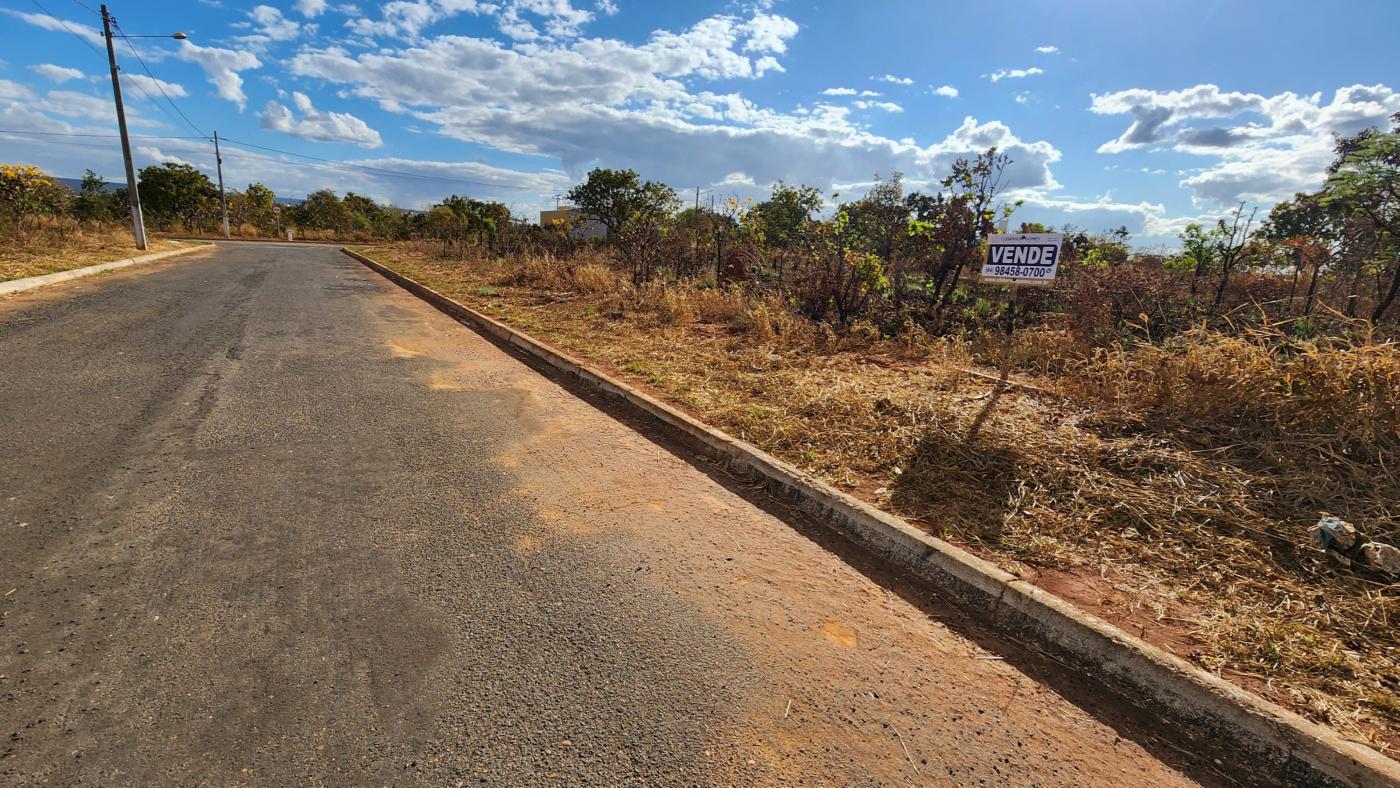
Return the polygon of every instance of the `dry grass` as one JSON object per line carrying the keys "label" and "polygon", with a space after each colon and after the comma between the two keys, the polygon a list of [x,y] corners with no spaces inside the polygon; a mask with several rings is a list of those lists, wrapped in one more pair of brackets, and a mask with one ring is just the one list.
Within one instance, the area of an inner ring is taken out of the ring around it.
{"label": "dry grass", "polygon": [[150,237],[146,252],[135,249],[130,226],[119,224],[92,225],[79,223],[70,219],[53,219],[44,222],[21,237],[0,236],[0,281],[38,276],[175,248],[179,245],[167,240]]}
{"label": "dry grass", "polygon": [[965,374],[996,342],[928,339],[916,331],[897,341],[860,329],[841,336],[792,315],[781,303],[756,301],[736,291],[653,285],[633,290],[601,262],[440,261],[423,249],[393,247],[374,251],[378,258],[493,315],[641,383],[714,424],[1031,578],[1049,570],[1081,580],[1075,600],[1210,669],[1216,670],[1354,738],[1385,748],[1400,743],[1400,650],[1396,585],[1337,570],[1308,544],[1306,529],[1325,510],[1354,521],[1373,538],[1400,542],[1400,356],[1393,345],[1366,339],[1301,343],[1258,331],[1241,337],[1195,332],[1164,346],[1132,346],[1087,356],[1060,332],[1028,332],[1014,354],[1032,386],[1009,389],[973,440],[968,429],[992,398],[987,380]]}

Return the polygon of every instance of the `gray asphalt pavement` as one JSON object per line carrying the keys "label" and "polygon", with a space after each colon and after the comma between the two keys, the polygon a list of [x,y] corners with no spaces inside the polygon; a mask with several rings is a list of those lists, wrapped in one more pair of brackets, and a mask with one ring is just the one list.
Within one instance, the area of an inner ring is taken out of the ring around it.
{"label": "gray asphalt pavement", "polygon": [[965,784],[1181,784],[1201,779],[1137,722],[1070,702],[1032,669],[988,651],[766,511],[725,481],[678,458],[328,247],[229,243],[210,255],[82,281],[0,301],[0,784]]}

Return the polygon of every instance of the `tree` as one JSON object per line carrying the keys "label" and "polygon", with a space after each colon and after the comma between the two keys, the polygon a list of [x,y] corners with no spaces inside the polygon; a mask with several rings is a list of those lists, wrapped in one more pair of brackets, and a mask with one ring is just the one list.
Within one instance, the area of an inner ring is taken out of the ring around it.
{"label": "tree", "polygon": [[143,212],[159,224],[178,222],[185,230],[196,231],[204,227],[213,214],[213,206],[217,198],[217,190],[208,177],[192,165],[168,162],[161,165],[148,166],[140,171],[138,185]]}
{"label": "tree", "polygon": [[634,282],[640,283],[650,277],[654,262],[654,254],[664,236],[667,222],[679,207],[680,201],[675,191],[667,185],[650,181],[643,183],[635,171],[598,168],[590,172],[586,180],[569,191],[568,197],[584,215],[601,222],[607,229],[609,240],[616,245],[624,260],[632,270]]}
{"label": "tree", "polygon": [[460,223],[461,242],[465,244],[468,237],[477,245],[484,243],[493,251],[502,231],[508,228],[510,220],[509,208],[502,203],[477,200],[473,198],[450,195],[440,205],[450,210],[458,219]]}
{"label": "tree", "polygon": [[1208,271],[1214,267],[1216,259],[1216,247],[1213,236],[1200,223],[1192,223],[1187,225],[1179,235],[1183,249],[1183,263],[1192,269],[1191,294],[1194,297],[1199,279]]}
{"label": "tree", "polygon": [[259,182],[249,183],[242,196],[238,221],[240,225],[245,223],[253,225],[260,233],[272,234],[276,232],[278,221],[275,192]]}
{"label": "tree", "polygon": [[1245,203],[1241,201],[1228,226],[1223,218],[1218,223],[1213,233],[1216,256],[1221,270],[1221,276],[1213,303],[1216,308],[1221,304],[1232,271],[1240,260],[1249,236],[1250,229],[1258,210],[1257,206],[1252,210],[1247,219],[1243,218]]}
{"label": "tree", "polygon": [[792,187],[778,180],[774,185],[769,199],[755,205],[745,216],[747,222],[752,223],[764,242],[778,249],[789,249],[798,241],[803,230],[814,214],[822,208],[823,204],[820,190],[813,187],[803,186]]}
{"label": "tree", "polygon": [[889,287],[886,265],[878,255],[860,248],[855,233],[851,230],[848,214],[843,210],[837,212],[831,221],[816,225],[806,239],[809,261],[799,277],[795,294],[802,311],[813,319],[824,320],[834,311],[837,322],[843,325],[867,310],[874,298],[887,294]]}
{"label": "tree", "polygon": [[1296,193],[1293,198],[1276,204],[1262,223],[1258,234],[1263,238],[1283,246],[1288,250],[1293,269],[1289,298],[1290,310],[1296,296],[1299,280],[1304,271],[1310,271],[1304,302],[1303,315],[1311,313],[1320,274],[1338,252],[1341,239],[1342,218],[1334,208],[1325,204],[1320,192],[1313,194]]}
{"label": "tree", "polygon": [[28,221],[40,215],[54,213],[61,205],[62,200],[56,184],[39,168],[34,166],[2,164],[0,168],[0,212],[12,225],[17,235],[23,235]]}
{"label": "tree", "polygon": [[997,205],[1005,169],[1012,161],[993,147],[971,160],[959,159],[953,164],[952,173],[942,181],[945,193],[930,196],[915,192],[907,196],[905,201],[912,214],[907,227],[907,232],[929,277],[924,289],[939,311],[948,304],[968,263],[976,258],[987,237],[992,234],[996,220],[1008,218],[1020,203]]}
{"label": "tree", "polygon": [[1365,216],[1383,237],[1380,247],[1389,251],[1389,286],[1383,286],[1384,275],[1378,279],[1377,302],[1370,319],[1374,322],[1380,320],[1400,292],[1400,112],[1391,118],[1395,127],[1387,133],[1372,127],[1353,136],[1338,139],[1336,149],[1338,157],[1330,167],[1323,202],[1329,205],[1338,205]]}
{"label": "tree", "polygon": [[105,221],[112,217],[111,197],[106,188],[107,182],[91,169],[87,169],[81,182],[79,191],[74,200],[72,209],[75,217],[81,220],[99,222]]}
{"label": "tree", "polygon": [[317,230],[328,230],[339,233],[347,231],[353,226],[354,218],[351,212],[334,192],[326,188],[309,194],[303,203],[295,208],[292,213],[294,223],[303,228]]}

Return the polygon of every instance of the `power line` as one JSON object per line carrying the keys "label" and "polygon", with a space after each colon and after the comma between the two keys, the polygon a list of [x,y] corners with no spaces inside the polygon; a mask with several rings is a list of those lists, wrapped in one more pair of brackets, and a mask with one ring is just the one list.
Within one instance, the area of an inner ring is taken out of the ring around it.
{"label": "power line", "polygon": [[[197,126],[183,113],[164,89],[161,80],[155,77],[138,52],[129,37],[114,19],[112,23],[120,33],[123,39],[138,62],[171,107],[187,125],[203,137],[208,138],[208,135]],[[140,89],[139,83],[134,83]]]}
{"label": "power line", "polygon": [[[118,139],[120,135],[110,134],[101,134],[70,132],[54,132],[0,129],[0,133],[9,134],[95,138]],[[199,136],[157,135],[128,135],[133,139],[166,139],[189,140],[207,140],[207,137]]]}
{"label": "power line", "polygon": [[73,0],[77,5],[94,14],[100,16],[100,12],[93,9],[89,6],[79,0]]}
{"label": "power line", "polygon": [[386,175],[490,188],[501,188],[537,192],[547,191],[549,189],[530,186],[522,186],[510,184],[493,183],[413,173],[344,162],[243,142],[222,136],[223,141],[236,145],[307,159],[332,165]]}
{"label": "power line", "polygon": [[51,13],[36,0],[30,0],[43,14],[56,22],[86,46],[94,52],[99,52],[93,44],[73,30],[66,22]]}

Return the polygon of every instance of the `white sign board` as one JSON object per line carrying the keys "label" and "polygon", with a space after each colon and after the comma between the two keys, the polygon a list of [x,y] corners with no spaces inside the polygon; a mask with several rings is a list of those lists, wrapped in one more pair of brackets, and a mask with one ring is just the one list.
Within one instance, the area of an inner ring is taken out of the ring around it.
{"label": "white sign board", "polygon": [[981,271],[980,281],[984,283],[1041,286],[1052,286],[1056,276],[1062,245],[1063,235],[1058,233],[1034,233],[1030,234],[1000,234],[989,236],[988,253]]}

